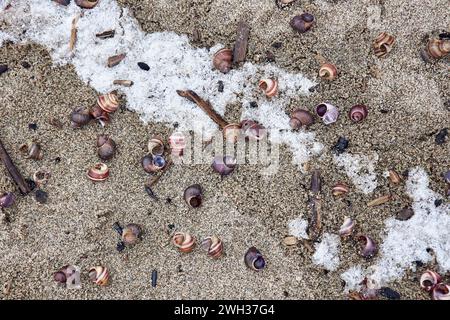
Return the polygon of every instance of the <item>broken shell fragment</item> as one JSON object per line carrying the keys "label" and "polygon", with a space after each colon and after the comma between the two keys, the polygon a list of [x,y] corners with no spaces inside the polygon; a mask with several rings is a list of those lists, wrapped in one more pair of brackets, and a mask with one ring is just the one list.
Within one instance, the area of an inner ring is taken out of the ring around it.
{"label": "broken shell fragment", "polygon": [[245,137],[249,139],[254,141],[258,141],[262,139],[266,136],[266,131],[264,127],[260,124],[252,120],[242,120],[240,124],[241,131]]}
{"label": "broken shell fragment", "polygon": [[110,93],[102,95],[100,95],[97,99],[97,103],[100,108],[107,113],[112,113],[116,111],[119,107],[119,99],[116,93],[114,92],[110,92]]}
{"label": "broken shell fragment", "polygon": [[97,5],[98,1],[99,0],[75,0],[75,3],[80,7],[86,9],[91,9],[93,8]]}
{"label": "broken shell fragment", "polygon": [[107,268],[102,266],[95,266],[97,267],[92,267],[89,271],[89,276],[90,280],[100,286],[105,286],[108,284],[110,276]]}
{"label": "broken shell fragment", "polygon": [[337,183],[332,189],[332,194],[335,196],[341,196],[346,194],[349,192],[349,188],[346,184],[342,183]]}
{"label": "broken shell fragment", "polygon": [[101,106],[95,105],[90,113],[90,115],[102,125],[103,128],[106,125],[104,124],[110,121],[110,119],[109,114],[99,107]]}
{"label": "broken shell fragment", "polygon": [[296,109],[291,115],[291,120],[290,118],[289,124],[292,129],[298,129],[303,126],[307,127],[315,122],[312,114],[309,111],[301,109]]}
{"label": "broken shell fragment", "polygon": [[107,62],[107,66],[110,68],[115,66],[119,64],[126,56],[126,54],[122,53],[124,54],[120,54],[113,56],[109,57]]}
{"label": "broken shell fragment", "polygon": [[304,33],[308,31],[312,26],[314,22],[314,16],[311,14],[306,12],[299,15],[294,16],[290,21],[290,25],[293,29],[299,33]]}
{"label": "broken shell fragment", "polygon": [[0,208],[6,208],[10,207],[14,204],[15,200],[15,196],[14,194],[10,192],[7,192],[0,195]]}
{"label": "broken shell fragment", "polygon": [[426,270],[422,275],[420,279],[420,284],[421,288],[428,292],[430,292],[434,289],[437,284],[441,282],[441,276],[437,273],[431,270]]}
{"label": "broken shell fragment", "polygon": [[252,247],[248,249],[249,250],[245,253],[244,260],[246,265],[251,269],[255,271],[259,271],[263,269],[265,267],[266,263],[262,255],[259,250],[254,247]]}
{"label": "broken shell fragment", "polygon": [[40,144],[36,142],[29,142],[31,143],[20,145],[19,149],[22,153],[27,154],[26,158],[28,159],[41,160],[43,157],[43,153]]}
{"label": "broken shell fragment", "polygon": [[172,238],[172,243],[177,247],[180,252],[187,253],[192,252],[195,246],[195,237],[187,233],[181,232],[176,232]]}
{"label": "broken shell fragment", "polygon": [[153,156],[162,156],[164,152],[164,144],[162,140],[158,138],[154,137],[155,138],[151,138],[148,143],[148,149],[149,153]]}
{"label": "broken shell fragment", "polygon": [[33,181],[35,182],[38,187],[40,187],[46,184],[51,175],[52,174],[48,171],[44,170],[37,170],[33,175]]}
{"label": "broken shell fragment", "polygon": [[326,125],[331,124],[337,121],[339,114],[339,113],[338,109],[334,106],[328,103],[322,103],[318,105],[317,105],[315,109],[317,114],[322,120]]}
{"label": "broken shell fragment", "polygon": [[113,83],[115,85],[120,85],[126,87],[131,87],[134,83],[133,81],[129,80],[114,80]]}
{"label": "broken shell fragment", "polygon": [[345,217],[344,223],[342,225],[339,230],[339,235],[342,237],[347,237],[351,235],[355,226],[355,222],[350,218],[349,217]]}
{"label": "broken shell fragment", "polygon": [[213,57],[213,64],[216,69],[223,73],[227,73],[231,70],[233,57],[233,51],[230,49],[226,48],[222,48],[215,53]]}
{"label": "broken shell fragment", "polygon": [[443,283],[439,283],[433,288],[432,295],[432,299],[435,300],[450,300],[450,286]]}
{"label": "broken shell fragment", "polygon": [[236,143],[239,138],[241,135],[241,128],[240,124],[233,123],[226,125],[223,129],[223,135],[225,139],[228,143]]}
{"label": "broken shell fragment", "polygon": [[124,244],[129,245],[133,245],[137,243],[140,239],[142,232],[141,228],[138,224],[132,223],[130,223],[123,228],[122,231],[121,237]]}
{"label": "broken shell fragment", "polygon": [[377,206],[385,203],[391,200],[392,198],[393,197],[389,194],[390,195],[385,195],[377,198],[367,203],[367,205],[368,207]]}
{"label": "broken shell fragment", "polygon": [[292,246],[297,245],[298,241],[299,241],[297,237],[293,236],[286,236],[283,240],[283,244],[287,246]]}
{"label": "broken shell fragment", "polygon": [[329,63],[325,63],[320,67],[319,72],[319,76],[324,79],[327,80],[333,80],[337,77],[337,73],[338,73],[337,69],[333,64]]}
{"label": "broken shell fragment", "polygon": [[394,184],[396,184],[400,183],[402,179],[401,179],[400,175],[394,170],[392,169],[390,170],[389,171],[389,177],[390,181]]}
{"label": "broken shell fragment", "polygon": [[275,79],[263,79],[261,80],[260,80],[258,85],[260,89],[264,92],[266,96],[270,98],[275,96],[278,92],[278,81]]}
{"label": "broken shell fragment", "polygon": [[115,30],[109,30],[99,33],[98,32],[95,36],[101,39],[105,39],[114,37],[115,33]]}
{"label": "broken shell fragment", "polygon": [[74,266],[68,265],[66,265],[53,274],[53,277],[56,282],[63,284],[67,284],[67,280],[77,272],[79,272],[78,268]]}
{"label": "broken shell fragment", "polygon": [[161,156],[155,156],[147,155],[143,157],[142,162],[143,169],[148,173],[154,173],[158,171],[159,171],[165,167],[166,163],[165,159]]}
{"label": "broken shell fragment", "polygon": [[109,169],[107,165],[103,163],[98,163],[93,166],[93,167],[89,169],[88,174],[88,178],[93,181],[99,182],[101,181],[105,181],[109,176]]}
{"label": "broken shell fragment", "polygon": [[223,249],[224,249],[222,241],[216,236],[215,235],[206,238],[201,242],[201,246],[203,250],[207,252],[208,256],[212,257],[213,258],[219,258],[223,253]]}
{"label": "broken shell fragment", "polygon": [[448,40],[430,39],[428,43],[426,48],[426,52],[431,58],[435,59],[439,59],[445,57],[450,51],[450,41]]}
{"label": "broken shell fragment", "polygon": [[380,58],[386,56],[392,49],[392,47],[395,42],[395,38],[391,35],[385,32],[383,32],[378,35],[378,37],[374,40],[373,44],[374,50],[375,55]]}
{"label": "broken shell fragment", "polygon": [[199,184],[194,184],[185,189],[184,194],[184,198],[187,204],[192,208],[197,208],[201,205],[202,201],[202,190]]}
{"label": "broken shell fragment", "polygon": [[184,134],[181,132],[175,132],[170,136],[168,140],[171,150],[171,154],[174,156],[181,156],[186,146],[186,140]]}
{"label": "broken shell fragment", "polygon": [[102,160],[107,160],[111,159],[114,155],[116,151],[116,144],[114,140],[106,135],[99,135],[97,139],[98,154],[99,156]]}
{"label": "broken shell fragment", "polygon": [[376,242],[371,238],[365,235],[360,235],[356,238],[361,244],[362,245],[362,249],[360,253],[363,257],[367,259],[371,258],[376,254],[378,250]]}
{"label": "broken shell fragment", "polygon": [[351,108],[349,112],[349,118],[354,122],[360,122],[364,120],[367,117],[368,113],[367,107],[365,105],[359,104],[361,105],[356,105]]}
{"label": "broken shell fragment", "polygon": [[230,156],[216,156],[213,160],[212,166],[213,170],[220,174],[221,176],[225,176],[231,174],[234,170],[236,166],[236,160],[234,157]]}

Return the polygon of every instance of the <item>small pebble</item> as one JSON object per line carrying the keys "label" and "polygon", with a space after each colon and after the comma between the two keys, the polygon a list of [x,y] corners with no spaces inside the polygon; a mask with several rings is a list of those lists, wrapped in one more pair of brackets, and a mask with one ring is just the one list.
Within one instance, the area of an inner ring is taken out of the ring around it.
{"label": "small pebble", "polygon": [[400,300],[401,297],[399,293],[396,291],[388,287],[383,287],[379,290],[379,294],[384,297],[390,300]]}
{"label": "small pebble", "polygon": [[438,206],[442,205],[443,201],[442,199],[436,199],[434,202],[435,207],[440,207]]}
{"label": "small pebble", "polygon": [[223,92],[224,90],[224,84],[222,80],[219,80],[218,83],[218,92]]}
{"label": "small pebble", "polygon": [[275,62],[275,56],[271,51],[267,51],[266,54],[266,61],[269,62]]}
{"label": "small pebble", "polygon": [[250,103],[250,107],[253,108],[257,108],[258,106],[257,102],[253,101],[251,102]]}
{"label": "small pebble", "polygon": [[150,70],[150,68],[146,63],[142,62],[139,62],[137,63],[139,67],[140,68],[143,70],[148,71]]}
{"label": "small pebble", "polygon": [[33,191],[36,187],[36,183],[31,179],[25,179],[25,181],[28,185],[31,191]]}
{"label": "small pebble", "polygon": [[44,204],[46,203],[48,199],[48,195],[45,191],[41,190],[37,190],[35,194],[35,197],[36,201],[42,204]]}
{"label": "small pebble", "polygon": [[415,263],[417,267],[423,267],[424,265],[424,263],[422,261],[418,260],[414,261],[414,263]]}
{"label": "small pebble", "polygon": [[441,130],[440,131],[436,136],[435,139],[436,144],[440,145],[445,143],[447,139],[448,134],[448,130],[449,129],[445,128]]}
{"label": "small pebble", "polygon": [[61,162],[61,158],[60,157],[56,157],[54,160],[55,163],[57,164]]}
{"label": "small pebble", "polygon": [[31,131],[32,130],[36,131],[38,127],[36,123],[30,123],[29,125],[28,123],[28,127]]}
{"label": "small pebble", "polygon": [[405,208],[403,209],[397,213],[396,218],[397,220],[404,221],[408,220],[414,215],[414,211],[410,208]]}
{"label": "small pebble", "polygon": [[29,69],[31,66],[31,64],[26,61],[22,61],[21,64],[22,67],[26,69]]}
{"label": "small pebble", "polygon": [[120,241],[121,242],[118,242],[116,246],[116,250],[119,252],[121,252],[125,249],[125,245],[124,242]]}
{"label": "small pebble", "polygon": [[338,141],[334,147],[333,146],[333,150],[336,154],[340,154],[344,152],[347,148],[349,144],[349,142],[346,138],[342,137],[339,137]]}
{"label": "small pebble", "polygon": [[0,65],[0,75],[4,73],[8,70],[8,66],[6,65]]}
{"label": "small pebble", "polygon": [[154,270],[153,269],[151,278],[152,282],[152,286],[154,289],[157,285],[157,270]]}
{"label": "small pebble", "polygon": [[282,42],[274,42],[271,46],[276,49],[278,49],[282,47]]}

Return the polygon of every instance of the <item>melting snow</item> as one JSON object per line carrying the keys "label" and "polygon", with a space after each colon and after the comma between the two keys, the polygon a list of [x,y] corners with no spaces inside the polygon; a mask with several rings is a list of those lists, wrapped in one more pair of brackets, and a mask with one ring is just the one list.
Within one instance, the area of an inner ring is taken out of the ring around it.
{"label": "melting snow", "polygon": [[326,233],[324,233],[321,242],[315,245],[316,250],[312,257],[312,262],[330,271],[335,271],[339,265],[340,261],[339,259],[340,237],[337,235]]}

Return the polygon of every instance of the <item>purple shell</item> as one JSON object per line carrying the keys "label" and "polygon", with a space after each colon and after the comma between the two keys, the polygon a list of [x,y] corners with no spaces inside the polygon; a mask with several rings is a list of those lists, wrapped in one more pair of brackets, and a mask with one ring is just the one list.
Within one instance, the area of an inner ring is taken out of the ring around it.
{"label": "purple shell", "polygon": [[0,207],[3,208],[7,208],[13,205],[15,201],[15,196],[13,193],[7,192],[0,196]]}
{"label": "purple shell", "polygon": [[236,159],[230,156],[216,156],[213,161],[212,166],[213,169],[217,172],[223,176],[228,175],[233,172],[236,166]]}
{"label": "purple shell", "polygon": [[322,103],[318,105],[317,105],[315,109],[317,114],[322,120],[326,125],[336,122],[339,115],[339,113],[338,109],[334,106],[328,103]]}

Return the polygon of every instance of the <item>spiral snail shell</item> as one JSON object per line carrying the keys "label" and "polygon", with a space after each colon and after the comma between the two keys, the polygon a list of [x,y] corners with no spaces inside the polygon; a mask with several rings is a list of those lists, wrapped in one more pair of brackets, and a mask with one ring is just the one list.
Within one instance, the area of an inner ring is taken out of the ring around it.
{"label": "spiral snail shell", "polygon": [[99,0],[75,0],[75,3],[80,7],[86,9],[91,9],[95,7],[98,3]]}
{"label": "spiral snail shell", "polygon": [[439,59],[445,57],[450,51],[450,41],[442,39],[443,40],[437,39],[430,39],[426,47],[426,51],[431,58],[435,59]]}
{"label": "spiral snail shell", "polygon": [[[70,265],[66,265],[53,274],[53,279],[57,282],[61,284],[65,284],[73,288],[80,288],[80,284],[79,283],[80,279],[79,278],[80,271],[78,267]],[[72,282],[67,282],[71,279],[72,277]]]}
{"label": "spiral snail shell", "polygon": [[221,176],[225,176],[231,174],[234,170],[236,166],[236,160],[234,157],[230,156],[216,156],[213,160],[212,166],[213,170],[220,174]]}
{"label": "spiral snail shell", "polygon": [[349,188],[346,184],[342,183],[338,182],[340,183],[335,184],[332,189],[332,194],[335,196],[340,196],[344,195],[349,192]]}
{"label": "spiral snail shell", "polygon": [[147,155],[142,158],[142,166],[145,172],[150,173],[154,173],[158,171],[159,171],[165,167],[166,163],[165,159],[161,156],[155,156]]}
{"label": "spiral snail shell", "polygon": [[338,72],[336,67],[333,64],[329,63],[325,63],[320,67],[319,72],[319,76],[324,79],[327,80],[334,80],[337,76]]}
{"label": "spiral snail shell", "polygon": [[240,123],[241,131],[245,137],[251,140],[256,141],[263,139],[266,135],[265,128],[260,124],[252,120],[244,120]]}
{"label": "spiral snail shell", "polygon": [[90,280],[100,286],[105,286],[108,284],[110,276],[109,272],[107,268],[102,266],[98,266],[90,268],[89,272],[89,276]]}
{"label": "spiral snail shell", "polygon": [[99,135],[97,139],[97,144],[98,150],[97,150],[99,157],[103,160],[107,160],[111,159],[114,155],[116,151],[116,144],[114,140],[106,135]]}
{"label": "spiral snail shell", "polygon": [[192,252],[195,246],[195,237],[194,237],[188,233],[181,232],[177,232],[173,235],[172,239],[172,243],[177,247],[180,252],[187,253]]}
{"label": "spiral snail shell", "polygon": [[223,135],[225,139],[228,143],[236,143],[241,135],[241,128],[240,124],[232,123],[227,125],[223,128]]}
{"label": "spiral snail shell", "polygon": [[213,236],[206,237],[201,243],[201,246],[203,250],[207,252],[208,256],[212,257],[213,258],[219,258],[223,253],[223,251],[224,247],[222,242],[217,236],[213,235]]}
{"label": "spiral snail shell", "polygon": [[41,169],[43,170],[37,170],[33,175],[33,180],[36,184],[39,188],[40,187],[46,184],[51,175],[51,174],[49,171],[45,170]]}
{"label": "spiral snail shell", "polygon": [[245,254],[244,259],[246,266],[255,271],[259,271],[263,269],[265,267],[266,263],[264,258],[259,250],[254,247],[250,247]]}
{"label": "spiral snail shell", "polygon": [[446,301],[450,300],[450,286],[443,283],[438,283],[434,288],[432,292],[432,299],[435,300],[446,300]]}
{"label": "spiral snail shell", "polygon": [[289,124],[292,129],[298,129],[303,126],[309,127],[308,126],[314,123],[314,119],[312,114],[309,111],[301,109],[296,109],[291,115],[291,120],[290,118]]}
{"label": "spiral snail shell", "polygon": [[7,193],[0,194],[0,208],[6,208],[10,207],[14,204],[15,200],[15,196],[14,194],[10,192],[5,192]]}
{"label": "spiral snail shell", "polygon": [[358,237],[357,235],[357,240],[361,243],[362,247],[362,249],[360,253],[363,257],[367,259],[371,258],[376,254],[378,250],[376,242],[371,238],[365,235],[359,235]]}
{"label": "spiral snail shell", "polygon": [[326,125],[336,122],[339,115],[339,113],[338,109],[334,106],[328,103],[322,103],[318,105],[317,105],[315,109],[317,114],[322,120]]}
{"label": "spiral snail shell", "polygon": [[104,124],[110,121],[110,119],[109,114],[105,111],[97,104],[92,108],[92,109],[90,113],[93,119],[97,120],[101,125],[103,127],[106,125]]}
{"label": "spiral snail shell", "polygon": [[227,73],[231,70],[233,57],[233,51],[230,49],[226,48],[222,48],[215,53],[213,57],[213,64],[216,69],[223,73]]}
{"label": "spiral snail shell", "polygon": [[104,181],[109,177],[109,169],[107,165],[103,163],[98,163],[93,166],[93,167],[89,169],[88,174],[88,178],[93,181],[97,182]]}
{"label": "spiral snail shell", "polygon": [[304,33],[308,31],[312,26],[314,22],[314,16],[311,14],[306,12],[299,15],[294,16],[290,21],[290,25],[293,29],[299,33]]}
{"label": "spiral snail shell", "polygon": [[119,99],[117,93],[114,91],[107,94],[101,95],[97,98],[97,103],[100,108],[107,113],[112,113],[116,111],[119,107]]}
{"label": "spiral snail shell", "polygon": [[168,139],[171,150],[171,154],[174,156],[181,156],[186,146],[186,140],[184,134],[181,132],[175,132]]}
{"label": "spiral snail shell", "polygon": [[276,96],[278,92],[278,81],[275,79],[261,79],[258,85],[260,89],[264,92],[266,96],[270,98]]}
{"label": "spiral snail shell", "polygon": [[347,237],[351,235],[355,226],[355,222],[350,218],[349,217],[345,217],[344,223],[342,225],[339,230],[339,235],[342,237]]}
{"label": "spiral snail shell", "polygon": [[164,152],[164,144],[162,140],[156,137],[152,138],[151,138],[148,143],[148,149],[149,153],[153,156],[162,156]]}
{"label": "spiral snail shell", "polygon": [[202,190],[199,184],[194,184],[185,189],[184,194],[184,198],[187,204],[192,208],[196,208],[200,206],[202,202]]}
{"label": "spiral snail shell", "polygon": [[142,230],[140,226],[139,225],[134,223],[129,223],[131,224],[126,225],[122,230],[121,238],[124,244],[129,245],[133,245],[137,243],[140,239],[142,234]]}
{"label": "spiral snail shell", "polygon": [[367,117],[368,113],[367,107],[364,105],[360,104],[352,107],[349,112],[349,118],[354,122],[360,122],[364,120]]}
{"label": "spiral snail shell", "polygon": [[420,284],[421,288],[428,292],[431,292],[437,284],[441,282],[441,276],[437,273],[431,270],[426,270],[421,276],[420,280]]}
{"label": "spiral snail shell", "polygon": [[79,107],[72,111],[71,116],[70,114],[71,126],[74,128],[79,128],[84,125],[88,124],[92,119],[90,112],[87,108]]}
{"label": "spiral snail shell", "polygon": [[392,49],[392,47],[395,42],[395,37],[385,32],[381,32],[374,41],[373,43],[374,51],[375,55],[380,58],[386,56]]}

